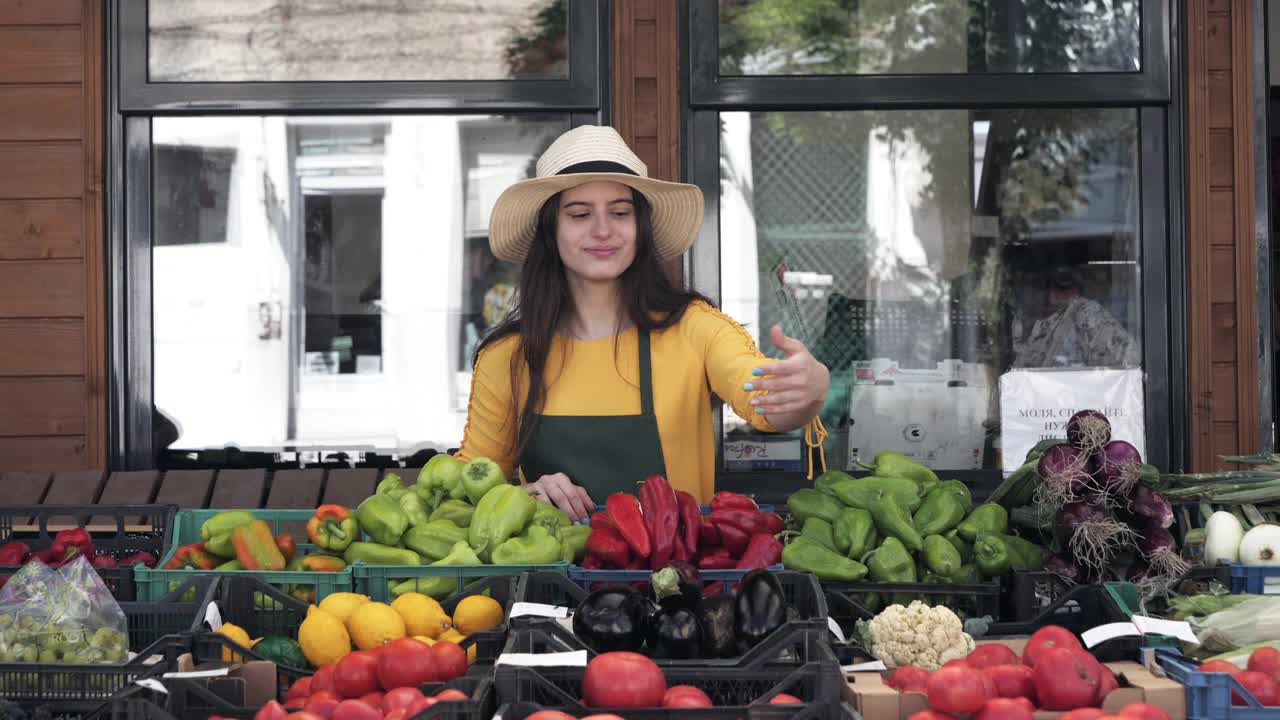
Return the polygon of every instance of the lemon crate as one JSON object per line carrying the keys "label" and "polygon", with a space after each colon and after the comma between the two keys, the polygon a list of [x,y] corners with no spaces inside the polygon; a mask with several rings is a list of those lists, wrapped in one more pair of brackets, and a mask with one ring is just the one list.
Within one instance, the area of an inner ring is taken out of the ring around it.
{"label": "lemon crate", "polygon": [[[332,593],[353,590],[353,582],[351,569],[334,572],[292,571],[222,571],[218,575],[252,577],[277,586],[304,586],[314,588],[316,601]],[[213,572],[206,570],[170,570],[136,567],[134,575],[137,586],[138,599],[144,601],[158,600],[168,594],[172,586],[199,575]],[[171,545],[159,564],[160,568],[172,558],[178,548],[201,541],[200,529],[205,522],[224,510],[208,509],[180,510],[176,513]],[[314,510],[259,509],[249,511],[257,518],[265,521],[271,526],[273,534],[280,534],[283,523],[304,523],[314,515]],[[319,550],[313,544],[297,542],[297,553],[306,554]],[[294,537],[296,542],[307,539]]]}
{"label": "lemon crate", "polygon": [[375,601],[392,602],[390,586],[401,581],[412,580],[426,581],[441,578],[449,578],[455,581],[453,588],[449,593],[435,595],[440,600],[457,595],[466,591],[471,584],[485,578],[500,576],[515,577],[530,571],[546,571],[567,574],[570,564],[564,561],[542,565],[419,565],[415,566],[395,565],[368,565],[358,561],[350,567],[356,592],[367,595]]}

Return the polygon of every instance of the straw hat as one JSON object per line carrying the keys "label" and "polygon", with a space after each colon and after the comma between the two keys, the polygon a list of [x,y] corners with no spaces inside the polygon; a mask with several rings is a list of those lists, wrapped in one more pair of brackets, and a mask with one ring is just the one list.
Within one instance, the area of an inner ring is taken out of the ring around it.
{"label": "straw hat", "polygon": [[632,187],[642,193],[652,206],[652,224],[656,251],[663,260],[679,257],[693,244],[703,219],[703,194],[697,186],[648,178],[646,165],[630,149],[614,128],[606,126],[580,126],[558,137],[537,161],[535,177],[512,185],[499,196],[490,217],[489,239],[491,251],[501,260],[517,263],[523,262],[533,241],[537,215],[544,203],[555,193],[593,181],[612,181]]}

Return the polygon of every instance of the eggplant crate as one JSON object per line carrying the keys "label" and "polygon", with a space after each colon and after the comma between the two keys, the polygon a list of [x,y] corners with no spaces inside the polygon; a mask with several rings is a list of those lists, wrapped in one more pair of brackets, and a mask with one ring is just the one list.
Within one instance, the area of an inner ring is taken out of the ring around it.
{"label": "eggplant crate", "polygon": [[[1156,649],[1155,653],[1156,659],[1169,676],[1186,687],[1186,700],[1187,720],[1280,720],[1280,708],[1264,706],[1229,673],[1216,673],[1200,672],[1196,670],[1198,664],[1172,649]],[[1244,698],[1246,705],[1233,705],[1233,694]]]}
{"label": "eggplant crate", "polygon": [[[648,569],[634,570],[615,570],[601,569],[591,570],[572,565],[568,570],[568,576],[583,589],[588,591],[613,584],[635,584],[638,588],[646,586],[653,571]],[[722,569],[720,570],[699,570],[700,575],[706,583],[722,582],[726,587],[741,580],[752,569]],[[785,567],[780,564],[765,568],[775,573],[784,571]]]}
{"label": "eggplant crate", "polygon": [[[712,701],[714,708],[587,708],[579,700],[582,696],[583,667],[530,667],[499,664],[495,673],[499,701],[509,709],[500,713],[503,720],[523,718],[537,709],[553,709],[580,717],[591,714],[615,713],[629,719],[734,718],[787,718],[795,720],[823,720],[856,717],[841,701],[847,682],[836,663],[808,663],[803,665],[779,670],[703,667],[665,668],[666,686],[691,685],[704,691]],[[769,705],[771,698],[784,693],[800,699],[803,705]]]}

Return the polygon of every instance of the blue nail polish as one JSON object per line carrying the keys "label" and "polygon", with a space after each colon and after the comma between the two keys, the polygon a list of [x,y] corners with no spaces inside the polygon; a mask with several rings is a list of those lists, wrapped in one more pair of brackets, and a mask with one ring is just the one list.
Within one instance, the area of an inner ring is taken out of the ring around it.
{"label": "blue nail polish", "polygon": [[757,367],[752,370],[752,374],[756,376],[759,376],[763,374],[762,369]]}
{"label": "blue nail polish", "polygon": [[754,390],[754,386],[753,384],[748,382],[743,385],[743,390],[746,391],[752,391]]}
{"label": "blue nail polish", "polygon": [[754,398],[750,400],[750,404],[753,406],[757,405],[761,402],[759,398]]}
{"label": "blue nail polish", "polygon": [[766,410],[762,407],[757,407],[756,409],[756,413],[759,414],[764,414]]}

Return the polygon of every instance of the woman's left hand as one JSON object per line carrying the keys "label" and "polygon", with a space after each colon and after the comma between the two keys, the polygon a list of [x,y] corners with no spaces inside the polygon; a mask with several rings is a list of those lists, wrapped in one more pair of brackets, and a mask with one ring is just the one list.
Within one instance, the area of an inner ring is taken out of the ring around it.
{"label": "woman's left hand", "polygon": [[750,401],[757,408],[755,412],[767,415],[776,426],[777,420],[795,415],[804,415],[795,423],[781,423],[798,427],[808,421],[821,410],[829,388],[830,376],[828,369],[811,355],[803,343],[784,334],[780,326],[776,325],[771,329],[771,340],[784,354],[784,359],[761,365],[753,371],[757,377],[748,381],[751,390],[768,390],[767,394],[755,397]]}

